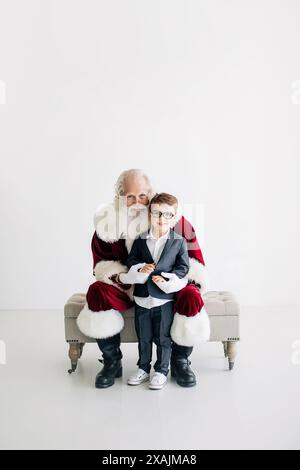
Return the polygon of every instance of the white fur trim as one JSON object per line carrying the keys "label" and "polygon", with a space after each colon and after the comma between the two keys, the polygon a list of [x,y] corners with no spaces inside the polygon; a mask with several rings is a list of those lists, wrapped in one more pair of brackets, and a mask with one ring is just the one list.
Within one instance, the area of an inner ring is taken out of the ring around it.
{"label": "white fur trim", "polygon": [[200,284],[201,288],[200,289],[201,294],[204,294],[208,289],[208,275],[206,266],[205,266],[196,259],[190,257],[189,259],[190,265],[189,270],[187,275],[188,279],[195,281],[195,282]]}
{"label": "white fur trim", "polygon": [[209,341],[210,335],[210,323],[209,318],[204,308],[202,307],[201,311],[192,317],[187,317],[178,313],[175,313],[174,318],[171,329],[171,336],[174,342],[179,345],[184,346],[191,347],[203,342]]}
{"label": "white fur trim", "polygon": [[97,281],[99,281],[112,285],[116,285],[110,278],[111,276],[115,274],[119,274],[122,272],[128,272],[128,268],[124,265],[118,261],[106,260],[104,260],[97,263],[94,269],[95,277]]}
{"label": "white fur trim", "polygon": [[85,304],[77,319],[77,325],[80,331],[86,336],[94,338],[100,339],[111,337],[121,332],[124,326],[124,319],[122,315],[119,311],[113,309],[105,311],[94,312],[89,309],[87,304]]}

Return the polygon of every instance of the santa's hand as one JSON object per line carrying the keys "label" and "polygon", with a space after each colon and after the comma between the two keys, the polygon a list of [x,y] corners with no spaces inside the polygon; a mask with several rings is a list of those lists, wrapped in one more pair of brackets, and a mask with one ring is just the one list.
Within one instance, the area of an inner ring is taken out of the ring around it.
{"label": "santa's hand", "polygon": [[165,282],[161,282],[157,284],[163,292],[167,293],[174,293],[179,291],[187,285],[188,281],[189,280],[185,277],[180,279],[176,274],[172,273],[161,272],[161,276],[168,279],[169,280]]}
{"label": "santa's hand", "polygon": [[127,273],[120,273],[119,278],[120,281],[125,284],[144,284],[147,280],[149,276],[149,273],[145,273],[138,271],[141,268],[146,264],[144,263],[138,263],[140,264],[133,265]]}

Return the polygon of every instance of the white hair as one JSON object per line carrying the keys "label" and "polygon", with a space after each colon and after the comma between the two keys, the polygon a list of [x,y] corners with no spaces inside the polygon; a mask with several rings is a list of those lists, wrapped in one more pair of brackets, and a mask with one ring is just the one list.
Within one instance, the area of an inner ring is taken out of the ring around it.
{"label": "white hair", "polygon": [[148,196],[150,200],[154,196],[155,192],[152,186],[149,178],[142,169],[130,169],[122,172],[119,176],[115,184],[115,203],[118,204],[119,197],[125,195],[124,184],[125,180],[130,177],[135,178],[137,177],[144,178],[148,187],[147,190]]}

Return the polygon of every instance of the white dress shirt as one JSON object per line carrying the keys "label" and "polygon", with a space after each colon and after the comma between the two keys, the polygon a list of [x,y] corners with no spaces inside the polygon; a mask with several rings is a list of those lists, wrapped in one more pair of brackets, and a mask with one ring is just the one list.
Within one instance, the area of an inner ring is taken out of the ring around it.
{"label": "white dress shirt", "polygon": [[[158,238],[155,238],[151,229],[147,235],[147,239],[146,243],[154,261],[156,265],[159,260],[166,243],[169,236],[170,230],[164,235]],[[163,299],[155,298],[149,295],[148,297],[140,297],[134,296],[135,303],[140,306],[149,309],[162,305],[168,302],[172,301],[172,299]]]}

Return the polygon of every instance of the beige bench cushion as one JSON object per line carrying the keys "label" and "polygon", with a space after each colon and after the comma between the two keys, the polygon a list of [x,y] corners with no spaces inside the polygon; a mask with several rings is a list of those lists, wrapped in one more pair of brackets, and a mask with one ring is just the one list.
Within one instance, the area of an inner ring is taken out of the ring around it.
{"label": "beige bench cushion", "polygon": [[203,299],[205,303],[205,309],[209,316],[230,315],[228,316],[235,315],[239,315],[240,311],[239,305],[237,301],[232,293],[228,291],[210,291],[203,295]]}
{"label": "beige bench cushion", "polygon": [[[211,341],[226,341],[230,340],[234,341],[239,340],[239,316],[240,310],[239,305],[232,293],[227,291],[209,291],[204,296],[205,308],[210,318],[211,328]],[[81,293],[76,293],[71,296],[65,305],[64,309],[65,321],[65,333],[66,341],[71,342],[95,342],[92,338],[85,337],[77,328],[76,320],[86,301],[86,295]],[[122,342],[137,342],[134,324],[134,309],[132,308],[122,313],[125,320],[125,325],[121,335]]]}

